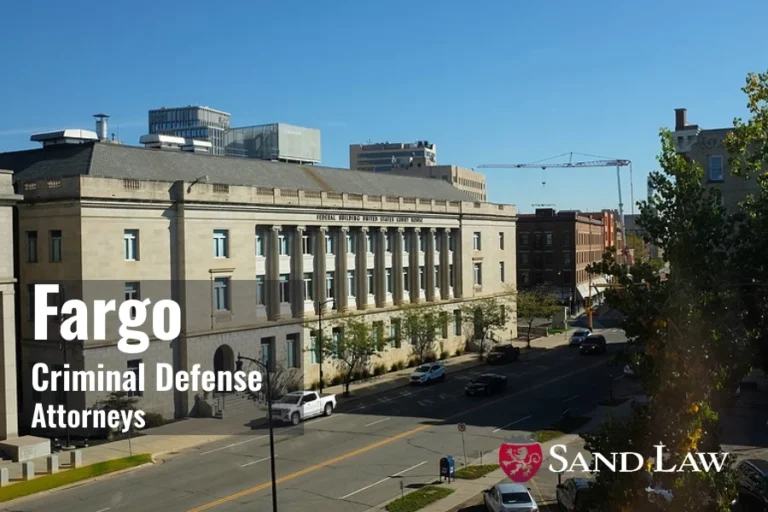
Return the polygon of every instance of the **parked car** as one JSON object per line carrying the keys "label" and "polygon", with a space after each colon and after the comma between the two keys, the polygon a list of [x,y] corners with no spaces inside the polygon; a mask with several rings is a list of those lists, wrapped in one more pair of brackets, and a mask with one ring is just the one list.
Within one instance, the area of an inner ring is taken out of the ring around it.
{"label": "parked car", "polygon": [[568,478],[561,484],[557,484],[556,495],[557,506],[562,510],[566,510],[570,512],[588,512],[583,503],[584,501],[584,495],[592,484],[592,480],[584,478]]}
{"label": "parked car", "polygon": [[746,459],[739,462],[735,468],[738,476],[738,486],[739,492],[738,503],[742,510],[747,511],[751,511],[768,512],[768,460],[760,459]]}
{"label": "parked car", "polygon": [[512,346],[511,344],[507,344],[503,345],[498,345],[492,348],[492,350],[486,355],[486,362],[489,364],[499,364],[512,362],[517,360],[520,355],[520,348]]}
{"label": "parked car", "polygon": [[497,374],[487,373],[474,378],[465,388],[466,395],[470,396],[482,394],[489,395],[505,390],[507,386],[507,377],[502,375]]}
{"label": "parked car", "polygon": [[571,337],[569,341],[569,346],[577,346],[582,344],[583,342],[592,332],[588,329],[579,329],[574,332]]}
{"label": "parked car", "polygon": [[483,499],[486,510],[490,512],[539,512],[538,505],[526,487],[519,483],[501,483],[483,491]]}
{"label": "parked car", "polygon": [[319,394],[314,391],[296,391],[285,395],[272,404],[272,408],[273,418],[278,421],[285,422],[289,422],[296,425],[305,420],[321,415],[330,416],[336,406],[336,398],[334,394]]}
{"label": "parked car", "polygon": [[580,353],[583,354],[606,353],[607,349],[607,342],[604,336],[601,335],[591,334],[584,340],[580,346]]}
{"label": "parked car", "polygon": [[445,369],[442,363],[437,362],[431,363],[424,364],[416,368],[411,374],[409,380],[410,384],[426,384],[445,381],[446,377]]}

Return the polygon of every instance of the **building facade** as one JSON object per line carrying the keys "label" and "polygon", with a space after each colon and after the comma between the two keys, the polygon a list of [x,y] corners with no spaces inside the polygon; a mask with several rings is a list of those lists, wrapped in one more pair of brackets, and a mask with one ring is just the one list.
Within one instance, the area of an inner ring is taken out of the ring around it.
{"label": "building facade", "polygon": [[[123,300],[173,298],[182,309],[182,334],[171,342],[153,340],[146,353],[126,355],[116,349],[117,326],[109,322],[106,339],[70,344],[69,362],[79,368],[133,369],[141,362],[147,363],[147,382],[154,382],[153,364],[166,361],[183,370],[200,363],[202,370],[233,369],[235,353],[251,356],[293,375],[307,387],[319,377],[316,338],[319,310],[325,311],[323,329],[328,337],[337,335],[332,318],[339,313],[362,315],[393,338],[372,363],[389,366],[410,358],[411,346],[401,335],[397,314],[403,306],[411,304],[438,308],[443,326],[436,340],[436,350],[454,353],[468,338],[460,307],[469,301],[492,296],[508,296],[515,286],[516,208],[478,202],[445,183],[387,174],[357,173],[354,179],[344,170],[96,143],[52,147],[0,155],[0,165],[14,169],[16,188],[25,198],[18,208],[22,367],[27,384],[33,362],[63,363],[58,340],[35,341],[33,334],[33,284],[58,282],[64,291],[58,302],[70,298]],[[140,398],[140,407],[169,417],[188,415],[201,395],[193,393],[169,393],[146,389]],[[90,392],[71,395],[71,407],[87,408],[104,397]],[[55,393],[33,394],[31,387],[24,389],[24,404],[61,400]],[[323,371],[327,379],[334,374],[335,362],[326,360]],[[516,338],[516,318],[510,313],[507,333]],[[29,420],[30,406],[22,412]]]}
{"label": "building facade", "polygon": [[187,106],[185,107],[162,108],[148,111],[149,126],[149,134],[169,135],[189,139],[203,139],[212,143],[211,154],[220,156],[225,154],[225,134],[230,128],[231,115],[227,113],[204,106]]}
{"label": "building facade", "polygon": [[605,245],[603,238],[604,227],[601,220],[576,211],[557,211],[549,208],[537,209],[534,214],[519,214],[517,223],[518,241],[517,245],[518,285],[520,289],[541,287],[547,289],[574,312],[582,310],[588,297],[598,298],[604,291],[602,287],[607,282],[603,276],[590,276],[586,270],[590,264],[601,261]]}
{"label": "building facade", "polygon": [[296,126],[283,123],[274,123],[265,125],[232,128],[225,133],[224,142],[226,156],[233,156],[302,164],[319,164],[321,160],[321,149],[320,130]]}
{"label": "building facade", "polygon": [[350,169],[370,172],[383,173],[389,172],[394,169],[415,168],[437,165],[436,145],[427,141],[419,141],[412,143],[390,143],[356,144],[350,145]]}
{"label": "building facade", "polygon": [[723,143],[731,128],[711,129],[702,129],[697,125],[687,123],[687,110],[683,108],[675,109],[675,129],[672,134],[677,152],[700,165],[704,171],[702,180],[707,186],[718,188],[722,195],[722,203],[730,210],[738,207],[738,203],[745,199],[750,194],[755,194],[759,192],[759,187],[755,179],[745,180],[732,174],[728,163],[729,155]]}
{"label": "building facade", "polygon": [[390,172],[397,174],[424,178],[439,179],[446,181],[456,188],[472,196],[475,200],[485,202],[487,198],[486,180],[483,174],[475,171],[457,166],[449,165],[433,165],[435,166],[400,168],[394,168]]}

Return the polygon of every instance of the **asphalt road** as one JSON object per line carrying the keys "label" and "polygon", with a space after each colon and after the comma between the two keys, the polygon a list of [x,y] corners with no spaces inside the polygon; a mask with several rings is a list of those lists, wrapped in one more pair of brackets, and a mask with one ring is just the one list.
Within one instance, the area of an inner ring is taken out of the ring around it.
{"label": "asphalt road", "polygon": [[[439,458],[451,454],[460,466],[464,450],[457,423],[465,422],[464,444],[469,461],[497,448],[502,441],[526,436],[528,432],[547,427],[559,418],[565,406],[577,413],[592,410],[606,395],[610,374],[619,375],[621,368],[605,365],[617,343],[625,341],[621,333],[607,332],[606,336],[613,345],[606,356],[579,356],[577,350],[565,347],[536,354],[531,359],[493,368],[482,367],[448,377],[446,382],[420,388],[401,388],[342,406],[332,416],[311,420],[297,428],[281,428],[276,435],[276,459],[280,511],[299,512],[316,509],[338,512],[363,512],[399,494],[401,483],[408,489],[437,479]],[[84,512],[131,511],[237,512],[271,511],[269,444],[264,430],[255,430],[243,436],[189,450],[152,467],[15,504],[1,510],[23,512],[76,510]],[[493,397],[465,397],[463,389],[469,378],[487,371],[505,374],[509,379],[509,390]]]}

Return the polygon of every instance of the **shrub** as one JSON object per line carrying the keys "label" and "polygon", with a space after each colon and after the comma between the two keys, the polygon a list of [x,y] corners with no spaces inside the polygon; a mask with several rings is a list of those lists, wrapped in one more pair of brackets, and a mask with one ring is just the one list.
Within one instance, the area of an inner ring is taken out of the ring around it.
{"label": "shrub", "polygon": [[386,366],[383,364],[376,364],[374,368],[373,375],[378,376],[382,375],[386,373]]}
{"label": "shrub", "polygon": [[413,357],[408,359],[407,366],[408,368],[412,368],[416,366],[417,365],[417,361],[415,357],[414,359]]}
{"label": "shrub", "polygon": [[433,352],[431,352],[427,354],[424,359],[424,362],[431,363],[436,361],[437,359],[437,357],[435,353]]}
{"label": "shrub", "polygon": [[370,378],[371,374],[371,372],[369,368],[366,368],[361,371],[361,379],[366,379]]}
{"label": "shrub", "polygon": [[149,413],[145,413],[144,420],[145,418],[145,427],[146,429],[158,427],[163,425],[167,423],[167,421],[161,414],[152,412],[147,412]]}
{"label": "shrub", "polygon": [[445,360],[449,358],[450,356],[449,352],[444,350],[444,351],[441,352],[440,356],[440,360]]}
{"label": "shrub", "polygon": [[357,381],[361,379],[362,375],[362,373],[358,370],[357,370],[353,372],[351,378],[352,381]]}
{"label": "shrub", "polygon": [[314,391],[318,389],[319,389],[319,381],[316,381],[312,383],[310,387],[310,390]]}
{"label": "shrub", "polygon": [[342,379],[341,376],[337,375],[335,375],[331,380],[331,386],[334,386],[339,385],[342,383]]}
{"label": "shrub", "polygon": [[390,368],[390,372],[392,372],[402,369],[398,366],[402,363],[396,362],[394,364],[393,362]]}
{"label": "shrub", "polygon": [[464,349],[462,348],[458,348],[455,353],[456,358],[457,357],[463,355],[464,351]]}

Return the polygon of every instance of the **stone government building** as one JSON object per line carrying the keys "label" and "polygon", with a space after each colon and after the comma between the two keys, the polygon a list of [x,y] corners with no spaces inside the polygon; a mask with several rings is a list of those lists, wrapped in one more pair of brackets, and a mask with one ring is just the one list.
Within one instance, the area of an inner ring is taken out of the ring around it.
{"label": "stone government building", "polygon": [[[440,305],[446,322],[436,340],[451,354],[466,341],[459,307],[467,301],[502,294],[515,285],[516,213],[514,206],[477,202],[445,181],[145,148],[70,138],[38,149],[0,154],[0,168],[13,170],[16,191],[24,196],[17,208],[15,224],[19,286],[17,315],[22,379],[21,424],[29,424],[34,403],[63,403],[62,393],[32,393],[30,373],[33,363],[42,361],[54,366],[64,363],[57,333],[47,341],[34,341],[31,289],[35,283],[59,283],[63,290],[60,302],[69,298],[117,300],[174,298],[182,308],[182,334],[172,342],[154,340],[144,354],[128,355],[117,350],[117,323],[108,324],[107,341],[69,342],[68,361],[74,369],[132,369],[139,361],[147,364],[147,387],[138,406],[171,417],[186,416],[195,404],[195,393],[160,393],[153,389],[155,362],[171,362],[181,370],[200,362],[203,370],[233,369],[237,352],[291,368],[309,384],[319,379],[314,337],[307,325],[316,321],[320,306],[328,297],[335,300],[324,308],[363,313],[387,333],[397,334],[397,322],[391,320],[401,306],[411,303]],[[375,362],[390,365],[412,354],[408,342],[391,342]],[[71,409],[86,409],[103,397],[93,393],[71,393],[69,400]],[[516,316],[511,310],[505,338],[517,336]],[[333,375],[332,365],[326,362],[323,373]],[[331,336],[331,321],[323,324]]]}

